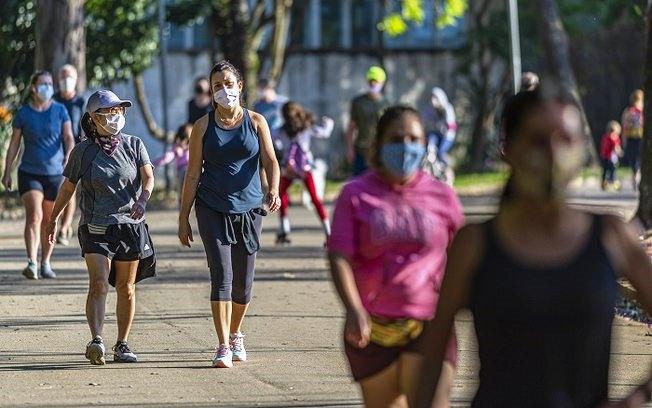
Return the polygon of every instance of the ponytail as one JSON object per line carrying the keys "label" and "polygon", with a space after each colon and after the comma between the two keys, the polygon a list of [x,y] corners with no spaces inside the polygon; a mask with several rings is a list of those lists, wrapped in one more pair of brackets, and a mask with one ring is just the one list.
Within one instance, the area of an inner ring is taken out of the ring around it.
{"label": "ponytail", "polygon": [[96,126],[88,112],[85,112],[82,117],[80,123],[81,121],[81,127],[86,137],[92,140],[95,140],[97,136],[97,130]]}

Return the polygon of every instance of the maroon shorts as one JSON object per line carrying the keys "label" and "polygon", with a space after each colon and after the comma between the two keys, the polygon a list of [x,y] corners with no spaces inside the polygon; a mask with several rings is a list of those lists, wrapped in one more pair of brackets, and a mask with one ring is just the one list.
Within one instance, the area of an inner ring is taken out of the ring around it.
{"label": "maroon shorts", "polygon": [[[352,346],[344,339],[345,352],[349,362],[354,380],[358,382],[379,373],[399,359],[401,353],[418,353],[417,345],[420,339],[420,337],[401,347],[386,347],[370,342],[364,349],[359,349]],[[453,334],[449,340],[445,354],[444,359],[456,367],[457,360],[457,343],[456,336]]]}

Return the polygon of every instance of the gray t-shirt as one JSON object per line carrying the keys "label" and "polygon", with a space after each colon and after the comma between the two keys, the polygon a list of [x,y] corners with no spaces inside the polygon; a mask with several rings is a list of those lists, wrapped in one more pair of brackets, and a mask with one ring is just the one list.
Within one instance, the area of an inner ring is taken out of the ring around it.
{"label": "gray t-shirt", "polygon": [[[96,142],[88,139],[77,144],[72,151],[63,175],[75,184],[81,180],[79,187],[81,191],[80,209],[82,214],[79,225],[91,224],[104,226],[118,224],[135,224],[144,221],[130,218],[131,208],[140,195],[142,186],[139,167],[152,164],[144,144],[138,137],[122,134],[122,141],[113,154],[109,156],[102,150],[92,145]],[[93,155],[86,153],[86,163],[83,163],[85,152],[89,148],[98,153]]]}

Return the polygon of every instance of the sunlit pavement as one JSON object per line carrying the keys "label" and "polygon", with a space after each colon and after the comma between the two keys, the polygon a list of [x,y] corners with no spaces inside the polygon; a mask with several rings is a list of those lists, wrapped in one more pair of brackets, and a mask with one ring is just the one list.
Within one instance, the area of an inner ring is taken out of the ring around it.
{"label": "sunlit pavement", "polygon": [[[57,247],[52,263],[60,278],[53,281],[25,281],[20,274],[25,258],[22,240],[23,221],[1,221],[0,231],[0,406],[157,406],[294,407],[331,407],[360,406],[360,396],[356,386],[351,382],[341,345],[342,310],[329,281],[323,249],[323,238],[316,217],[302,207],[291,207],[293,246],[275,248],[273,241],[277,218],[270,215],[265,221],[262,250],[259,256],[253,302],[245,328],[249,360],[230,369],[212,369],[209,362],[216,342],[208,305],[209,285],[207,267],[199,236],[191,249],[180,249],[176,236],[176,214],[173,210],[149,213],[149,223],[159,256],[159,277],[138,285],[137,312],[130,343],[142,362],[136,364],[113,364],[111,354],[105,367],[91,366],[83,357],[85,345],[90,340],[84,314],[87,277],[76,241],[69,247]],[[652,337],[646,337],[646,326],[617,318],[612,356],[611,395],[622,395],[646,378],[649,372]],[[467,406],[477,385],[476,347],[469,314],[461,314],[457,323],[460,353],[459,369],[453,393],[454,406]],[[633,194],[595,194],[575,196],[571,201],[580,207],[630,214],[636,205]],[[488,197],[462,198],[470,220],[480,220],[493,212],[497,199]],[[109,349],[115,340],[115,294],[113,290],[109,296],[105,340]]]}

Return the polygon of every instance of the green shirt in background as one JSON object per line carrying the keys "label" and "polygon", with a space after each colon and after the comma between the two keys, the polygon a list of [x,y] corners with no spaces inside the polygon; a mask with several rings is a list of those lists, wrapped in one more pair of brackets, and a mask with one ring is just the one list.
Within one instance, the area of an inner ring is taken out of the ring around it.
{"label": "green shirt in background", "polygon": [[377,122],[384,112],[389,106],[389,102],[382,94],[379,99],[372,97],[369,93],[365,93],[354,98],[351,105],[351,119],[355,124],[357,128],[357,136],[354,142],[356,150],[366,153],[375,137]]}

